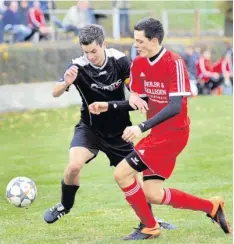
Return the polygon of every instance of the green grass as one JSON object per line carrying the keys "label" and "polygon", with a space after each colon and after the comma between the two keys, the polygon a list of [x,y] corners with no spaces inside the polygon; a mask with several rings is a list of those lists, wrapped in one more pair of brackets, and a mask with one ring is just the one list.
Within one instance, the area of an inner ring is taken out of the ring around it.
{"label": "green grass", "polygon": [[[69,244],[73,243],[92,244],[98,243],[103,244],[116,244],[125,243],[120,239],[130,232],[132,228],[137,225],[137,219],[125,201],[123,195],[112,178],[113,169],[109,167],[107,158],[102,153],[92,162],[83,168],[81,175],[81,187],[77,195],[75,207],[71,213],[58,222],[52,225],[48,225],[43,222],[43,214],[46,209],[59,201],[60,197],[60,183],[67,160],[68,147],[73,133],[73,127],[79,118],[79,108],[75,107],[5,114],[0,117],[0,230],[0,244],[46,244]],[[180,189],[207,198],[217,195],[223,195],[226,200],[226,209],[228,218],[232,224],[232,97],[211,97],[201,97],[189,100],[191,122],[191,137],[188,145],[179,157],[172,177],[166,182],[166,186]],[[174,231],[163,230],[159,239],[146,243],[172,244],[195,244],[199,243],[227,244],[232,243],[232,238],[227,236],[202,213],[189,211],[177,210],[167,206],[154,207],[154,214],[175,224],[179,227]],[[9,204],[5,198],[5,186],[15,176],[26,176],[31,178],[36,182],[38,189],[38,199],[27,209],[20,209]],[[145,118],[134,111],[131,118],[135,124]]]}
{"label": "green grass", "polygon": [[[211,9],[219,7],[217,1],[162,1],[158,1],[131,1],[131,9],[136,10],[142,9],[145,10],[150,10],[150,14],[155,17],[161,19],[161,11],[164,9]],[[194,14],[169,14],[169,31],[190,31],[194,29]],[[200,22],[201,26],[201,30],[205,30],[209,29],[212,30],[218,27],[223,27],[224,22],[224,18],[223,14],[201,14],[201,18]],[[95,9],[112,9],[112,1],[92,1],[92,7]],[[105,28],[108,34],[112,34],[112,16],[108,16],[108,18],[101,21],[101,23]],[[58,9],[67,9],[74,5],[74,1],[57,1],[56,4]],[[133,30],[134,24],[140,19],[150,15],[148,14],[139,14],[135,15],[130,15],[130,25]],[[63,15],[60,16],[62,19]]]}

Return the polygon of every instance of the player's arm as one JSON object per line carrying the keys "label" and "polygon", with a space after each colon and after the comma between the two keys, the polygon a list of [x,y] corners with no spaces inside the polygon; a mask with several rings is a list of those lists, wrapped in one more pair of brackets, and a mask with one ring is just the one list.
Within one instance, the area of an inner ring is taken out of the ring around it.
{"label": "player's arm", "polygon": [[[171,118],[175,116],[180,113],[181,110],[183,97],[181,96],[172,96],[169,98],[169,102],[167,106],[162,109],[162,110],[150,119],[145,121],[138,125],[140,128],[142,132],[144,132],[165,121],[166,120]],[[133,110],[129,103],[125,103],[129,101],[119,101],[123,103],[121,104],[120,102],[120,108],[128,107],[129,109]],[[117,103],[113,102],[109,102],[109,107],[111,103],[111,106],[116,107]],[[148,102],[148,98],[146,96],[145,98],[141,98]],[[116,109],[118,108],[114,108],[112,109]]]}
{"label": "player's arm", "polygon": [[168,105],[161,110],[161,111],[151,118],[150,119],[143,122],[138,125],[141,130],[141,132],[144,132],[165,121],[175,116],[180,113],[182,106],[183,96],[172,96],[169,98],[169,102]]}
{"label": "player's arm", "polygon": [[175,116],[180,113],[182,106],[183,96],[172,96],[169,98],[169,102],[167,106],[165,107],[158,113],[154,116],[148,120],[139,124],[139,125],[127,127],[124,131],[122,137],[125,141],[129,142],[133,141],[136,137],[138,137],[144,132],[171,118]]}
{"label": "player's arm", "polygon": [[139,110],[145,112],[148,107],[148,97],[145,97],[141,99],[141,102],[136,105],[131,104],[130,106],[129,100],[119,101],[101,102],[95,102],[89,105],[89,111],[93,114],[99,115],[101,113],[109,111],[130,111]]}
{"label": "player's arm", "polygon": [[[131,94],[131,100],[119,101],[112,101],[108,102],[108,110],[111,111],[115,110],[115,111],[119,110],[124,111],[122,110],[129,111],[140,110],[144,112],[146,112],[147,109],[148,111],[148,98],[147,96],[143,97],[140,97],[136,94]],[[135,98],[138,102],[139,103],[133,102],[133,98],[135,95]]]}
{"label": "player's arm", "polygon": [[75,65],[70,65],[66,71],[65,72],[62,79],[61,79],[59,83],[58,81],[52,93],[53,98],[54,97],[58,97],[62,95],[66,90],[68,91],[69,86],[74,82],[77,77],[78,73],[78,67]]}

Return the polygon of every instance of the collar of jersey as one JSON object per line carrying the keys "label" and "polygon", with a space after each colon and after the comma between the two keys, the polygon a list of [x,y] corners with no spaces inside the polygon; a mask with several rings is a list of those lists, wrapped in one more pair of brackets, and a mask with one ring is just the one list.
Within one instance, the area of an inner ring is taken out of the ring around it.
{"label": "collar of jersey", "polygon": [[89,61],[85,55],[84,56],[87,61],[93,68],[101,70],[106,66],[108,60],[108,56],[106,52],[106,49],[105,51],[105,60],[104,64],[100,67],[93,64]]}
{"label": "collar of jersey", "polygon": [[163,47],[162,48],[160,51],[160,53],[157,58],[152,61],[151,62],[149,58],[147,58],[147,60],[151,66],[155,64],[160,60],[167,50]]}

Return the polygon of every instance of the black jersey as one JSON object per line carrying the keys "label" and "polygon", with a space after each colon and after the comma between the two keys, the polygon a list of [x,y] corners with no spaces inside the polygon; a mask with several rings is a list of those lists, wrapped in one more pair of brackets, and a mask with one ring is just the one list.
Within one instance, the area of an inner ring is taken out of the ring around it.
{"label": "black jersey", "polygon": [[131,124],[128,111],[108,111],[99,115],[94,115],[89,112],[88,105],[97,101],[118,101],[125,100],[125,80],[129,78],[130,72],[130,62],[127,56],[123,53],[115,49],[105,49],[105,61],[102,67],[98,67],[89,62],[85,55],[73,60],[71,65],[77,65],[79,69],[77,77],[73,84],[74,84],[82,99],[81,116],[81,121],[90,126],[99,134],[105,137],[113,137],[119,135],[121,135],[124,129]]}

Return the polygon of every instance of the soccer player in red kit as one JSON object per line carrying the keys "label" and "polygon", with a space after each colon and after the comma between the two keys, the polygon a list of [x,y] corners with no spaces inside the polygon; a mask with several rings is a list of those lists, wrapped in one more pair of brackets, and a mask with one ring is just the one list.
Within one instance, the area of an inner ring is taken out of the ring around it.
{"label": "soccer player in red kit", "polygon": [[[231,233],[229,225],[225,218],[224,209],[224,200],[220,197],[215,197],[209,200],[200,198],[176,189],[170,188],[163,188],[163,184],[164,180],[169,178],[174,168],[177,156],[182,152],[186,145],[189,137],[189,127],[190,121],[187,112],[187,96],[191,95],[188,74],[183,61],[179,55],[167,50],[161,45],[164,35],[164,31],[161,22],[153,18],[148,18],[140,20],[134,28],[134,33],[135,45],[140,55],[133,61],[131,69],[131,81],[130,85],[132,92],[128,105],[141,107],[141,103],[147,110],[147,120],[135,126],[130,126],[126,128],[122,136],[125,141],[131,142],[137,137],[141,136],[143,132],[151,129],[150,134],[142,139],[136,146],[134,151],[118,164],[114,173],[115,179],[125,195],[126,199],[142,222],[144,224],[140,231],[132,233],[125,238],[125,240],[136,240],[157,238],[160,234],[160,229],[159,225],[152,215],[150,210],[147,204],[147,200],[154,204],[170,205],[174,208],[187,209],[204,212],[211,218],[218,223],[225,233]],[[143,190],[135,178],[138,172],[143,172],[143,177],[144,181]],[[96,104],[98,112],[104,112],[103,104]],[[142,96],[148,96],[148,104],[139,97]],[[117,103],[114,109],[118,109]],[[107,109],[111,109],[110,105]]]}
{"label": "soccer player in red kit", "polygon": [[230,50],[228,50],[223,57],[222,57],[217,61],[214,64],[212,68],[213,72],[217,72],[218,73],[222,76],[224,77],[224,84],[228,86],[233,85],[233,72],[232,55],[232,51]]}

